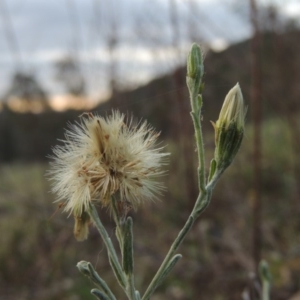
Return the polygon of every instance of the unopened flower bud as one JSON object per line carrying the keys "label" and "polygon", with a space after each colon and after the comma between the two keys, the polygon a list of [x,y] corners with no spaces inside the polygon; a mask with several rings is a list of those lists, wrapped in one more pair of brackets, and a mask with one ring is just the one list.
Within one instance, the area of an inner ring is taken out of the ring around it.
{"label": "unopened flower bud", "polygon": [[245,108],[243,98],[239,84],[237,83],[229,92],[226,97],[219,115],[219,118],[215,124],[213,124],[215,129],[215,141],[216,145],[215,154],[216,165],[217,169],[224,171],[231,163],[239,149],[243,138],[246,109]]}
{"label": "unopened flower bud", "polygon": [[203,63],[203,59],[201,50],[199,46],[195,42],[192,46],[190,51],[188,55],[187,64],[187,76],[194,79],[198,76],[199,76],[199,78],[203,76],[204,68]]}
{"label": "unopened flower bud", "polygon": [[232,121],[233,123],[234,121],[239,129],[244,128],[245,111],[243,98],[241,90],[239,84],[237,83],[228,93],[225,98],[222,108],[220,112],[218,121],[216,123],[217,126],[222,123],[223,127],[224,125],[227,130]]}
{"label": "unopened flower bud", "polygon": [[263,281],[265,281],[270,282],[271,280],[271,276],[272,278],[269,268],[268,263],[264,260],[262,260],[259,264],[259,271],[260,279]]}
{"label": "unopened flower bud", "polygon": [[85,276],[90,276],[90,269],[89,271],[88,265],[89,263],[85,261],[81,261],[77,263],[77,267],[81,273],[82,272]]}

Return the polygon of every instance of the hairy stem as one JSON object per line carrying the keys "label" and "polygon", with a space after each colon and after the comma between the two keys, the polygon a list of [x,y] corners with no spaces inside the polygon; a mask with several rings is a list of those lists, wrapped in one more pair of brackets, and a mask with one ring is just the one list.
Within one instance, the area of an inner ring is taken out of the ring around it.
{"label": "hairy stem", "polygon": [[103,225],[93,204],[91,204],[89,209],[88,212],[95,226],[99,232],[106,246],[110,260],[114,266],[113,269],[116,274],[115,274],[118,281],[120,285],[124,288],[126,287],[126,279],[121,266],[118,259],[117,255],[111,240],[104,226]]}
{"label": "hairy stem", "polygon": [[193,121],[198,157],[198,177],[199,195],[192,211],[188,219],[171,246],[168,253],[143,296],[142,300],[146,300],[149,299],[162,280],[162,276],[169,264],[178,248],[190,230],[196,218],[203,212],[210,202],[212,188],[207,191],[205,173],[205,164],[204,147],[201,123],[201,117],[202,97],[200,93],[202,89],[201,84],[203,73],[203,64],[201,51],[194,44],[189,57],[190,61],[190,65],[188,61],[188,67],[187,84],[189,91],[191,106],[192,110],[191,115]]}

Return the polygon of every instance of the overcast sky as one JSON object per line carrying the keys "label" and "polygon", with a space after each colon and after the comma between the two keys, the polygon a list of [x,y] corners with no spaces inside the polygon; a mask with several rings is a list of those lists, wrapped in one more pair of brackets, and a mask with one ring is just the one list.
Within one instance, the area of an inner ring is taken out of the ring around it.
{"label": "overcast sky", "polygon": [[[17,70],[31,72],[37,75],[42,85],[50,94],[63,93],[63,88],[55,79],[54,65],[56,61],[67,55],[76,57],[88,86],[89,93],[95,97],[105,97],[108,80],[108,69],[110,58],[107,43],[109,37],[113,34],[116,38],[116,49],[114,55],[117,68],[117,81],[122,86],[133,86],[146,81],[157,74],[165,72],[183,62],[192,39],[205,43],[209,43],[220,49],[227,43],[233,43],[249,37],[251,33],[248,15],[248,0],[241,1],[233,0],[127,0],[54,0],[50,1],[38,0],[1,0],[0,5],[0,96],[5,91],[13,73]],[[285,2],[281,9],[281,13],[295,17],[300,16],[300,3],[296,0],[259,0],[260,4],[279,4]],[[171,24],[170,6],[171,2],[177,17],[178,30],[176,34]],[[173,42],[179,44],[180,50],[175,52],[172,47]]]}

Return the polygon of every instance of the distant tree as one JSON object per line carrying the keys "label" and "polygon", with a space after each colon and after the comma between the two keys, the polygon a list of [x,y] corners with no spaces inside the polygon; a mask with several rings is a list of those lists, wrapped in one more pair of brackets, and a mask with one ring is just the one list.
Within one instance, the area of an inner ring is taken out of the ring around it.
{"label": "distant tree", "polygon": [[70,56],[67,56],[56,62],[55,66],[56,70],[56,80],[62,83],[65,87],[68,93],[69,93],[76,96],[83,96],[86,92],[86,86],[84,78],[80,68],[77,62],[74,58]]}
{"label": "distant tree", "polygon": [[5,93],[3,97],[4,103],[8,103],[9,100],[13,98],[17,98],[25,102],[29,107],[34,103],[38,103],[44,109],[49,109],[48,97],[46,92],[40,84],[34,74],[26,73],[18,71],[12,76],[11,84],[8,89]]}

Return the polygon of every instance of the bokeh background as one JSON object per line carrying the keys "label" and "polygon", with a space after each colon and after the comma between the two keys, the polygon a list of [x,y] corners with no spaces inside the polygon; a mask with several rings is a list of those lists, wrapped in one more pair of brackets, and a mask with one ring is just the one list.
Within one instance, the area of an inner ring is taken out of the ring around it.
{"label": "bokeh background", "polygon": [[[216,120],[225,95],[236,82],[240,83],[248,109],[246,135],[240,151],[234,163],[226,172],[216,188],[210,206],[196,223],[180,250],[184,257],[152,299],[213,299],[258,299],[259,281],[257,277],[257,264],[263,258],[268,261],[272,275],[272,300],[300,300],[300,183],[300,120],[300,2],[295,0],[154,0],[150,1],[134,0],[65,0],[61,1],[15,0],[1,0],[0,6],[0,286],[0,299],[65,299],[70,300],[93,299],[89,292],[93,285],[76,270],[76,263],[81,260],[89,260],[115,292],[119,299],[124,299],[107,262],[106,250],[96,231],[92,228],[89,240],[79,243],[73,236],[73,220],[62,213],[50,191],[50,184],[45,176],[52,147],[58,143],[68,122],[76,120],[83,112],[94,111],[104,116],[113,108],[148,120],[161,134],[161,139],[171,153],[168,175],[164,179],[168,190],[159,202],[147,203],[136,212],[131,212],[134,221],[136,286],[142,293],[160,264],[171,243],[192,209],[197,193],[195,147],[185,77],[185,59],[192,42],[201,43],[205,53],[205,82],[203,114],[203,125],[208,166],[214,150],[214,135],[210,120]],[[106,209],[99,207],[99,212],[110,234],[114,236],[114,224]]]}

